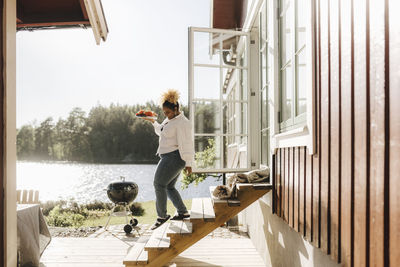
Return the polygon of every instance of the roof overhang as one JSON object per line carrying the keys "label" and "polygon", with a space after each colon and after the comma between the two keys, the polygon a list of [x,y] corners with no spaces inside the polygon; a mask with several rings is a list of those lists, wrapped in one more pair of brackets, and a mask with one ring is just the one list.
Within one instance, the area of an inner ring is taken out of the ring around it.
{"label": "roof overhang", "polygon": [[247,4],[248,0],[212,0],[211,20],[211,24],[212,28],[225,29],[242,30],[245,19]]}
{"label": "roof overhang", "polygon": [[55,29],[76,27],[81,28],[92,27],[97,44],[99,44],[101,40],[105,41],[108,33],[108,29],[104,14],[103,8],[100,0],[17,0],[17,31],[26,30]]}

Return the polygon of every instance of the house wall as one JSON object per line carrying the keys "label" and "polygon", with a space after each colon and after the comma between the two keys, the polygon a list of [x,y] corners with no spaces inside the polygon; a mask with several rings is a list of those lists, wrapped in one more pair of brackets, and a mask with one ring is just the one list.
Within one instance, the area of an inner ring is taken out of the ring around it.
{"label": "house wall", "polygon": [[[278,148],[275,154],[274,178],[274,192],[255,203],[240,215],[240,221],[248,226],[250,236],[266,263],[272,266],[337,266],[339,262],[341,266],[397,266],[400,260],[400,180],[397,176],[400,172],[400,67],[400,22],[398,18],[400,3],[394,0],[379,1],[343,0],[315,0],[316,31],[315,45],[316,101],[315,106],[316,130],[316,154],[310,155],[305,147]],[[267,201],[273,198],[273,206]]]}
{"label": "house wall", "polygon": [[16,209],[16,0],[3,0],[2,25],[2,73],[2,109],[2,139],[1,143],[2,155],[2,183],[4,191],[2,222],[3,235],[2,242],[3,246],[2,250],[4,261],[2,266],[13,267],[17,266],[17,230],[16,226],[17,222]]}
{"label": "house wall", "polygon": [[336,267],[341,266],[331,259],[330,256],[324,253],[319,249],[315,247],[302,236],[287,224],[279,217],[272,213],[271,200],[272,192],[266,195],[261,199],[254,203],[239,215],[239,220],[241,224],[247,225],[249,235],[258,251],[264,261],[266,266],[299,267],[313,266]]}
{"label": "house wall", "polygon": [[399,19],[399,5],[395,0],[377,1],[340,1],[316,0],[316,111],[317,124],[316,131],[317,154],[310,156],[304,147],[280,148],[276,153],[275,178],[275,202],[276,214],[292,229],[334,260],[345,266],[397,266],[400,259],[400,222],[400,184],[398,176],[400,172],[400,110],[398,102],[400,98],[399,88],[400,58]]}

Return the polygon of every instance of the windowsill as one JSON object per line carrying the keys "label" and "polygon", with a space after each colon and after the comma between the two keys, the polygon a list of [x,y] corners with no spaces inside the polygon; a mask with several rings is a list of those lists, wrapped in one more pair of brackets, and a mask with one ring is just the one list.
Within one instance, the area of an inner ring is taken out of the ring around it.
{"label": "windowsill", "polygon": [[306,125],[290,130],[286,131],[282,133],[277,134],[272,137],[274,137],[278,139],[283,138],[288,138],[299,135],[300,134],[304,134],[306,131],[308,134],[308,130]]}
{"label": "windowsill", "polygon": [[302,146],[309,146],[309,136],[310,134],[307,126],[305,125],[282,133],[280,133],[272,136],[272,138],[275,142],[275,148],[295,147]]}

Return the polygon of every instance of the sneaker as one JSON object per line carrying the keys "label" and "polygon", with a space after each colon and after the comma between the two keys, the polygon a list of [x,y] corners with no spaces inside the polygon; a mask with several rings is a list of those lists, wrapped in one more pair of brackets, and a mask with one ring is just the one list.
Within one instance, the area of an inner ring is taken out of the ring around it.
{"label": "sneaker", "polygon": [[150,228],[150,230],[154,230],[161,226],[163,224],[167,221],[169,220],[170,216],[171,215],[168,215],[164,218],[162,218],[158,217],[156,221]]}
{"label": "sneaker", "polygon": [[189,218],[190,216],[190,214],[188,213],[179,213],[175,215],[170,219],[173,220],[182,220],[186,218]]}

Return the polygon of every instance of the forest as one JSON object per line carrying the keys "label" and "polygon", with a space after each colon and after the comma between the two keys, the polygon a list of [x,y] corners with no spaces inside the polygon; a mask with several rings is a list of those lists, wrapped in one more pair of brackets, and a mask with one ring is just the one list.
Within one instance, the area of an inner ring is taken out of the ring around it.
{"label": "forest", "polygon": [[[43,160],[88,162],[95,163],[157,163],[159,158],[155,155],[158,145],[158,137],[155,133],[151,123],[135,117],[135,113],[141,109],[151,110],[157,113],[159,123],[165,118],[160,106],[151,101],[143,105],[138,104],[133,106],[113,104],[107,107],[99,105],[92,108],[87,115],[81,108],[74,108],[65,119],[61,118],[56,121],[51,116],[41,122],[23,125],[17,131],[17,154],[18,160],[24,160],[39,161]],[[188,117],[187,107],[183,107],[184,114]]]}

